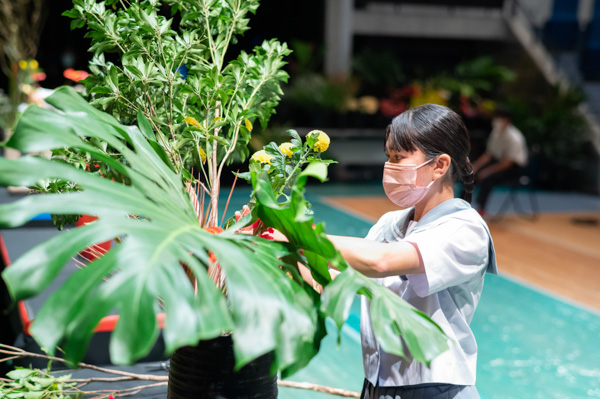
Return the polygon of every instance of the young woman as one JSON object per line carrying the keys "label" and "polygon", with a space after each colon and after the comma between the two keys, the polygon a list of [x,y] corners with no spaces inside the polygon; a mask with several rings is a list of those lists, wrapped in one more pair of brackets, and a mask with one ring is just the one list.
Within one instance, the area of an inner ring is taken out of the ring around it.
{"label": "young woman", "polygon": [[[479,398],[475,385],[477,345],[469,326],[482,291],[485,272],[496,273],[496,263],[492,240],[486,223],[469,204],[474,181],[472,168],[468,157],[470,146],[468,133],[460,117],[447,107],[428,104],[407,111],[396,117],[386,129],[385,148],[389,161],[384,165],[383,186],[389,199],[403,209],[385,214],[372,228],[365,239],[330,235],[331,240],[350,266],[392,290],[408,302],[429,315],[455,343],[450,349],[433,360],[429,369],[423,364],[385,353],[379,346],[373,333],[369,316],[369,300],[362,298],[361,330],[364,366],[366,378],[361,398],[429,399],[466,398]],[[462,180],[467,199],[454,199],[454,180]]]}

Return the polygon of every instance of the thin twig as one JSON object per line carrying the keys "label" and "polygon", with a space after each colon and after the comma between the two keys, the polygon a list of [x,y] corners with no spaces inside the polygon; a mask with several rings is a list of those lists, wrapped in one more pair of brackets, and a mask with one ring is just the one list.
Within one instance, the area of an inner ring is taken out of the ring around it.
{"label": "thin twig", "polygon": [[324,393],[345,397],[360,398],[360,393],[337,388],[334,388],[321,385],[302,382],[303,383],[298,382],[278,380],[277,382],[278,386],[283,387],[287,387],[301,389],[311,390]]}
{"label": "thin twig", "polygon": [[166,382],[160,382],[152,384],[142,385],[118,390],[112,389],[114,390],[103,390],[85,391],[81,391],[86,395],[101,394],[91,398],[91,399],[100,398],[105,398],[107,394],[112,394],[115,396],[128,396],[136,394],[145,389],[150,388],[162,386],[165,386],[169,383],[165,381]]}
{"label": "thin twig", "polygon": [[[78,363],[77,366],[83,368],[94,370],[106,373],[130,377],[141,380],[154,381],[166,381],[168,377],[143,374],[138,374],[104,368],[84,363]],[[0,349],[0,354],[5,354],[22,357],[33,357],[56,361],[67,364],[69,362],[62,358],[35,353],[25,351],[21,349],[0,343],[0,348],[6,348],[9,350]]]}
{"label": "thin twig", "polygon": [[225,218],[226,212],[228,208],[232,194],[234,190],[237,181],[239,170],[240,169],[238,169],[235,175],[235,177],[229,194],[224,210],[223,209],[223,214],[221,222],[221,226],[223,226],[223,223]]}
{"label": "thin twig", "polygon": [[21,358],[21,356],[17,355],[15,356],[9,357],[0,359],[0,363],[5,362],[16,359]]}

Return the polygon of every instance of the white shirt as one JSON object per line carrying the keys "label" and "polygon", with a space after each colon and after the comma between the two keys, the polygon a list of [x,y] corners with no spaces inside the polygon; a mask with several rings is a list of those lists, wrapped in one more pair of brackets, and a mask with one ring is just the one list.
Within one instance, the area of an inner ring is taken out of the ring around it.
{"label": "white shirt", "polygon": [[527,163],[528,152],[525,140],[523,135],[514,125],[508,125],[504,131],[497,128],[493,129],[487,142],[486,151],[496,160],[502,160],[507,159],[514,162],[521,167],[525,167]]}
{"label": "white shirt", "polygon": [[372,279],[396,293],[409,303],[427,314],[438,324],[450,339],[450,349],[434,359],[428,369],[424,364],[386,353],[380,348],[373,333],[369,315],[370,302],[363,296],[361,314],[361,331],[365,376],[373,385],[386,386],[402,386],[429,383],[444,383],[460,385],[475,385],[477,345],[469,326],[482,291],[485,272],[496,273],[495,253],[487,225],[465,200],[453,199],[444,202],[430,211],[406,234],[408,224],[414,213],[414,208],[387,213],[372,227],[366,238],[381,242],[391,242],[404,240],[417,244],[422,257],[426,273]]}

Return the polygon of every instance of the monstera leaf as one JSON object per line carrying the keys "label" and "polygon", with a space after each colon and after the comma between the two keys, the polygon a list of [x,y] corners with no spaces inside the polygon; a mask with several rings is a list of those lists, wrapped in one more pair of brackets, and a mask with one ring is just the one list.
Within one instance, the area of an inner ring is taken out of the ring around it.
{"label": "monstera leaf", "polygon": [[[76,362],[82,358],[100,318],[116,309],[120,316],[110,343],[111,360],[116,363],[131,363],[147,354],[158,337],[157,312],[165,312],[164,338],[167,352],[232,331],[237,368],[263,354],[274,352],[273,370],[281,370],[284,377],[305,366],[318,351],[320,341],[325,334],[324,317],[331,316],[340,328],[345,321],[356,292],[366,294],[372,301],[371,309],[375,333],[385,351],[404,356],[402,336],[413,358],[427,363],[447,348],[447,338],[435,323],[391,292],[349,268],[327,238],[322,223],[313,228],[314,220],[305,213],[304,185],[309,176],[325,179],[324,165],[311,165],[302,173],[293,189],[290,204],[283,206],[278,203],[267,176],[252,176],[257,204],[252,214],[288,236],[288,244],[235,233],[235,227],[219,235],[212,235],[202,229],[182,180],[162,148],[154,139],[147,120],[139,114],[138,127],[122,125],[109,115],[93,108],[70,88],[60,88],[48,100],[57,110],[50,110],[32,106],[25,111],[8,145],[23,152],[70,147],[88,154],[91,160],[98,160],[123,175],[125,184],[110,180],[59,161],[26,156],[13,161],[0,158],[0,184],[32,186],[41,180],[59,179],[76,184],[81,191],[59,194],[34,195],[0,206],[0,227],[18,227],[40,213],[87,214],[99,217],[98,221],[77,229],[64,232],[39,245],[14,262],[2,275],[14,301],[34,296],[46,289],[69,259],[85,248],[118,237],[120,244],[72,275],[46,302],[35,319],[31,330],[37,342],[51,354],[60,345],[69,361]],[[214,254],[225,273],[227,296],[217,289],[207,273],[209,262],[208,250]],[[297,261],[307,263],[314,277],[326,287],[322,298],[301,280],[296,269]],[[181,265],[187,265],[198,281],[197,293]],[[343,272],[332,282],[328,272],[329,263]],[[113,148],[110,156],[102,146],[93,145],[92,138]],[[301,247],[306,258],[298,255]]]}
{"label": "monstera leaf", "polygon": [[[31,330],[39,344],[51,353],[60,345],[65,351],[68,359],[75,362],[81,359],[99,320],[113,309],[117,309],[120,317],[110,343],[111,359],[117,363],[131,363],[148,353],[158,336],[157,311],[165,312],[164,340],[168,351],[232,331],[238,367],[267,352],[274,351],[274,369],[284,370],[294,364],[306,364],[317,350],[311,350],[319,321],[313,299],[278,266],[289,253],[289,245],[240,234],[211,235],[201,228],[189,197],[162,148],[139,128],[120,125],[110,116],[95,109],[69,88],[61,88],[49,100],[59,111],[32,106],[25,111],[8,145],[25,152],[69,146],[87,153],[123,174],[129,185],[114,182],[64,163],[28,156],[14,161],[0,159],[0,184],[30,186],[43,179],[60,179],[77,184],[81,191],[62,194],[34,195],[0,207],[0,226],[17,227],[39,213],[87,214],[99,217],[97,222],[58,235],[22,256],[2,274],[14,301],[36,295],[46,288],[69,259],[83,249],[103,241],[119,237],[121,243],[86,267],[74,273],[46,302],[35,319]],[[227,298],[217,289],[207,273],[209,249],[216,256],[226,275]],[[101,148],[89,144],[89,137],[101,140],[119,152],[125,161],[119,162],[105,154]],[[189,266],[198,281],[197,295],[180,263]]]}

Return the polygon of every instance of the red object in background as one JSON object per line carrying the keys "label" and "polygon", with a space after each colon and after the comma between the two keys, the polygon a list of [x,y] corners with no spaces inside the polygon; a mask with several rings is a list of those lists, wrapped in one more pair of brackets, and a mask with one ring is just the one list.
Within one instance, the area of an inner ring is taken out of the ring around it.
{"label": "red object in background", "polygon": [[392,99],[380,99],[380,110],[383,115],[389,117],[394,117],[402,113],[408,109],[408,105],[406,103],[399,101],[395,101]]}
{"label": "red object in background", "polygon": [[[23,331],[26,335],[31,336],[30,327],[33,321],[30,315],[28,308],[24,300],[18,301],[18,310],[21,321],[23,327]],[[119,315],[107,315],[101,319],[94,331],[95,332],[110,332],[114,330],[119,319]],[[9,267],[11,263],[10,258],[1,233],[0,234],[0,256],[6,267]],[[157,313],[157,322],[160,329],[163,329],[165,324],[165,313]],[[81,224],[98,219],[97,218],[85,215],[80,221],[85,218],[87,220],[81,222]],[[110,249],[110,242],[108,242],[109,246]]]}
{"label": "red object in background", "polygon": [[89,76],[89,73],[85,71],[81,70],[75,70],[72,68],[67,68],[63,73],[64,77],[73,81],[78,82],[85,79]]}
{"label": "red object in background", "polygon": [[476,117],[477,115],[477,110],[471,104],[471,100],[468,96],[461,95],[460,98],[460,107],[461,111],[465,117],[472,118]]}
{"label": "red object in background", "polygon": [[[106,253],[111,247],[112,241],[108,241],[93,245],[96,249],[89,248],[84,250],[80,252],[80,256],[81,256],[91,261],[96,259],[102,254]],[[76,224],[77,227],[80,227],[86,224],[94,221],[98,219],[97,217],[86,215],[82,215],[79,219]]]}

